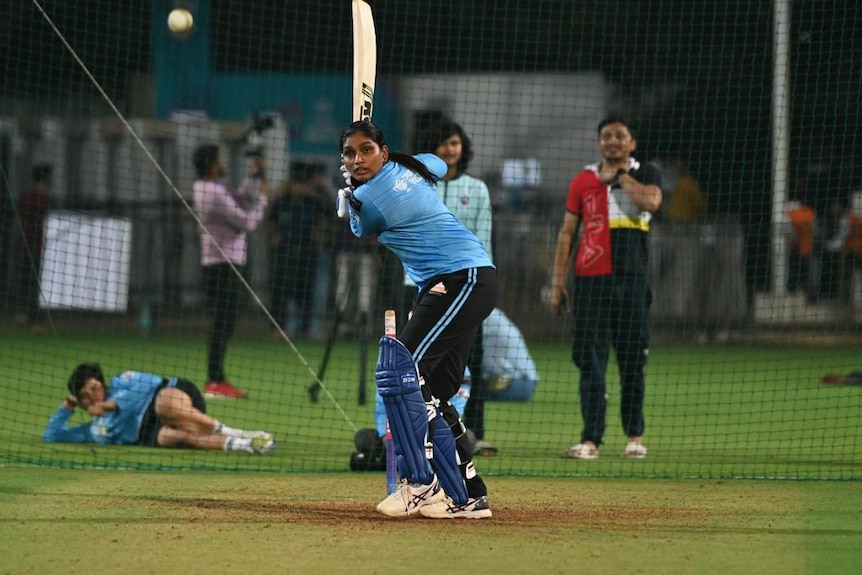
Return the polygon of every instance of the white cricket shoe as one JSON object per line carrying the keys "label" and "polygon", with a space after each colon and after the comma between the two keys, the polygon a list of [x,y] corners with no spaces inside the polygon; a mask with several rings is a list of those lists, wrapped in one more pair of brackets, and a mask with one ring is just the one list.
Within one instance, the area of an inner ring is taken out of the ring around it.
{"label": "white cricket shoe", "polygon": [[492,514],[486,497],[471,498],[463,505],[456,504],[452,499],[447,496],[444,500],[430,505],[423,506],[419,511],[424,517],[438,519],[473,519],[490,518]]}
{"label": "white cricket shoe", "polygon": [[623,457],[635,459],[644,459],[647,454],[647,448],[640,443],[639,442],[629,441],[626,446],[625,450],[622,454]]}
{"label": "white cricket shoe", "polygon": [[445,494],[440,485],[435,474],[431,485],[411,483],[406,478],[402,479],[397,489],[377,506],[377,511],[387,516],[400,518],[407,517],[417,512],[424,506],[430,505],[441,501],[445,498]]}
{"label": "white cricket shoe", "polygon": [[270,453],[275,447],[275,442],[273,436],[267,432],[263,431],[255,431],[251,433],[251,447],[254,453],[257,453],[263,455]]}
{"label": "white cricket shoe", "polygon": [[596,446],[591,443],[579,443],[569,448],[565,457],[577,459],[592,460],[599,458],[599,452]]}

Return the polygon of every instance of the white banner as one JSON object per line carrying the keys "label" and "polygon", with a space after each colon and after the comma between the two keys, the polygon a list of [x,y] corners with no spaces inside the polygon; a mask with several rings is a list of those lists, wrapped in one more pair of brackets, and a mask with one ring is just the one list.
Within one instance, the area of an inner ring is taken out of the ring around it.
{"label": "white banner", "polygon": [[50,213],[47,219],[40,283],[40,307],[55,309],[78,309],[111,312],[126,312],[128,302],[132,233],[132,224],[130,220],[92,216],[70,212],[56,211]]}

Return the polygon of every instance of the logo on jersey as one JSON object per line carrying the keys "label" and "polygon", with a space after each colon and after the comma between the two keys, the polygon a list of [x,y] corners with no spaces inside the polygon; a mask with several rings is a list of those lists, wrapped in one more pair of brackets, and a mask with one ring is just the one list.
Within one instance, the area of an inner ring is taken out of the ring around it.
{"label": "logo on jersey", "polygon": [[433,294],[442,295],[446,295],[448,292],[443,282],[439,282],[429,289],[429,293]]}
{"label": "logo on jersey", "polygon": [[589,208],[584,211],[589,215],[585,218],[584,230],[581,243],[580,263],[585,267],[589,268],[596,264],[596,262],[604,256],[605,251],[602,245],[601,235],[604,228],[604,222],[602,216],[595,208],[595,197],[589,197],[585,199],[584,204]]}
{"label": "logo on jersey", "polygon": [[402,178],[399,178],[394,182],[393,187],[393,191],[398,192],[403,192],[409,190],[409,183]]}
{"label": "logo on jersey", "polygon": [[404,192],[409,191],[411,187],[420,184],[423,180],[421,176],[412,172],[407,171],[399,177],[393,184],[393,191],[398,192]]}

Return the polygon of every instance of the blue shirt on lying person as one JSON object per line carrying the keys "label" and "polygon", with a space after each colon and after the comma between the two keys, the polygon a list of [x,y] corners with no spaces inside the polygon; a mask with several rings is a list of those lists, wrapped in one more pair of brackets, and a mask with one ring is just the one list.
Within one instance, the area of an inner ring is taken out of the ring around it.
{"label": "blue shirt on lying person", "polygon": [[46,442],[118,444],[137,444],[143,416],[161,385],[167,381],[167,386],[176,386],[177,378],[166,380],[159,375],[143,372],[127,371],[111,378],[106,393],[106,401],[116,402],[116,409],[107,411],[102,415],[94,416],[90,422],[70,427],[66,426],[74,412],[63,405],[51,416],[41,438]]}

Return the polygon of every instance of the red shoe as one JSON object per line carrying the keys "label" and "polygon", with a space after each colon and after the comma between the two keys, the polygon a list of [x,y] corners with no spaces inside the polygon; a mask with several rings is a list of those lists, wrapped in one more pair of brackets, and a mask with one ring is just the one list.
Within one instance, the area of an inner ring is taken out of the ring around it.
{"label": "red shoe", "polygon": [[205,384],[204,393],[205,397],[210,398],[218,398],[225,397],[242,399],[247,397],[247,393],[236,388],[229,382],[225,380],[215,382],[209,382]]}

